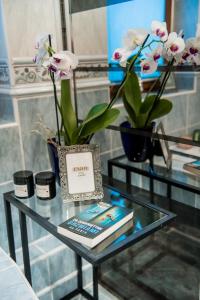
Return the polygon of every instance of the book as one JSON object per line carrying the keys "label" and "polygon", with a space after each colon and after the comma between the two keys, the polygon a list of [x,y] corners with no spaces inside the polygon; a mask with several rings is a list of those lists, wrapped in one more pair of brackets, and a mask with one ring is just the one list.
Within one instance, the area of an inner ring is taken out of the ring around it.
{"label": "book", "polygon": [[188,171],[196,175],[199,175],[200,177],[200,160],[197,160],[193,161],[189,163],[184,164],[183,168]]}
{"label": "book", "polygon": [[108,237],[93,248],[95,251],[95,253],[100,253],[102,251],[110,245],[115,242],[120,238],[120,240],[126,237],[126,235],[125,234],[129,232],[129,231],[133,229],[133,219],[131,219],[121,227],[118,229],[112,234]]}
{"label": "book", "polygon": [[131,219],[133,218],[133,210],[122,207],[116,206],[111,205],[102,201],[92,205],[87,208],[58,226],[57,231],[61,234],[75,241],[82,243],[91,248],[95,247],[98,244],[104,240],[112,234]]}

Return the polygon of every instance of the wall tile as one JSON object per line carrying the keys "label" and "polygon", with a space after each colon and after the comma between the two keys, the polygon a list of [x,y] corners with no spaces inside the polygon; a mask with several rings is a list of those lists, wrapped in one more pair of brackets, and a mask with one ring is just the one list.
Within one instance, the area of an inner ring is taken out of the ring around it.
{"label": "wall tile", "polygon": [[0,125],[3,124],[13,122],[15,121],[13,109],[13,106],[12,97],[8,95],[2,94],[0,94]]}
{"label": "wall tile", "polygon": [[91,143],[98,144],[100,145],[100,150],[101,152],[110,151],[112,149],[111,144],[111,130],[105,129],[101,131],[96,133],[93,138],[92,137]]}
{"label": "wall tile", "polygon": [[81,119],[85,118],[92,106],[93,106],[99,103],[108,103],[109,101],[108,90],[106,89],[101,89],[103,90],[86,91],[78,92],[77,95],[78,111],[78,115],[80,119]]}
{"label": "wall tile", "polygon": [[75,278],[72,278],[72,279],[65,281],[61,284],[57,286],[53,289],[53,299],[56,300],[63,298],[63,297],[72,291],[77,288],[77,282]]}
{"label": "wall tile", "polygon": [[53,236],[49,234],[45,239],[38,241],[36,245],[45,253],[47,253],[59,247],[65,245]]}
{"label": "wall tile", "polygon": [[190,126],[195,123],[199,123],[200,119],[200,96],[198,92],[197,94],[193,95],[188,98],[189,103],[188,110],[188,127],[190,124]]}
{"label": "wall tile", "polygon": [[55,283],[55,282],[71,273],[76,270],[76,266],[74,252],[71,250],[67,248],[61,250],[55,254],[53,254],[48,257],[50,273],[50,280],[51,284]]}
{"label": "wall tile", "polygon": [[20,147],[18,126],[15,127],[5,128],[0,129],[0,164],[1,168],[0,177],[0,183],[8,181],[12,179],[12,176],[14,172],[19,170],[22,169],[22,163]]}
{"label": "wall tile", "polygon": [[18,102],[19,108],[20,120],[20,124],[22,132],[22,137],[25,159],[25,164],[27,169],[31,169],[35,172],[48,169],[50,168],[49,159],[47,151],[47,147],[46,142],[41,136],[37,134],[33,134],[31,131],[36,127],[36,123],[40,116],[46,126],[52,129],[56,129],[56,121],[54,107],[54,97],[46,97],[44,98],[31,99],[21,100]]}
{"label": "wall tile", "polygon": [[47,259],[42,259],[44,260],[41,260],[31,266],[31,272],[32,278],[33,288],[35,292],[38,292],[46,287],[50,285],[50,275],[48,261]]}
{"label": "wall tile", "polygon": [[51,292],[47,292],[49,293],[46,293],[38,298],[41,300],[53,300],[53,293]]}
{"label": "wall tile", "polygon": [[[30,245],[29,243],[29,249],[30,261],[35,260],[33,259],[39,258],[42,254],[43,256],[43,252],[34,245]],[[16,252],[17,260],[17,264],[21,266],[23,266],[23,259],[22,250],[20,249]]]}
{"label": "wall tile", "polygon": [[165,125],[165,129],[166,133],[169,133],[175,129],[177,130],[186,127],[186,119],[187,99],[188,96],[184,95],[180,95],[180,96],[167,97],[168,99],[172,101],[173,105],[172,111],[166,116],[164,117]]}
{"label": "wall tile", "polygon": [[195,194],[178,188],[172,187],[172,199],[176,200],[177,201],[193,207],[195,207]]}

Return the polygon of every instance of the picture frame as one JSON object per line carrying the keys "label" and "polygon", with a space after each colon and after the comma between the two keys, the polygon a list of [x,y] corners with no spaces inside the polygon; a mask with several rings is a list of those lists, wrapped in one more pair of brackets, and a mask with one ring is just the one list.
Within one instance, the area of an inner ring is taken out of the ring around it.
{"label": "picture frame", "polygon": [[77,201],[89,200],[96,199],[102,199],[104,195],[103,192],[101,171],[100,162],[100,149],[99,145],[91,144],[86,144],[82,145],[62,146],[58,146],[58,153],[60,172],[61,192],[64,202]]}
{"label": "picture frame", "polygon": [[158,140],[159,140],[162,151],[163,157],[164,160],[167,168],[169,171],[172,167],[172,155],[170,150],[169,147],[168,141],[164,139],[165,134],[164,127],[162,122],[161,122],[157,125],[156,132],[158,135]]}

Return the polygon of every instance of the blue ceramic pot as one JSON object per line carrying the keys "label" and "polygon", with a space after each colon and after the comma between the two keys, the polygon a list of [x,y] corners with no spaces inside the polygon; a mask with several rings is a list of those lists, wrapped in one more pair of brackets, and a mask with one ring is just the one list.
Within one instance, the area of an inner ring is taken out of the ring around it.
{"label": "blue ceramic pot", "polygon": [[59,161],[58,154],[57,150],[56,141],[55,139],[52,139],[53,143],[52,144],[51,140],[47,141],[48,152],[49,154],[50,162],[52,170],[52,172],[54,172],[56,178],[56,182],[60,185],[60,176]]}
{"label": "blue ceramic pot", "polygon": [[[153,144],[151,140],[151,137],[148,137],[140,135],[132,134],[124,132],[121,132],[121,138],[124,150],[127,157],[130,161],[137,162],[143,162],[148,159],[151,159],[153,156]],[[120,124],[120,127],[127,128],[131,128],[131,124],[127,121]],[[153,127],[150,127],[148,128],[136,129],[144,131],[145,130],[152,133]]]}

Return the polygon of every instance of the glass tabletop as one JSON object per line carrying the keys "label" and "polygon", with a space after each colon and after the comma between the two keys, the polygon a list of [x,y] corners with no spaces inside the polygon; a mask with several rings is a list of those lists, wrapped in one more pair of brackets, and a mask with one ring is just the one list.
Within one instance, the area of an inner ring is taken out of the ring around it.
{"label": "glass tabletop", "polygon": [[[69,247],[71,244],[73,249],[80,251],[84,258],[91,262],[94,261],[105,260],[107,256],[111,256],[114,252],[120,252],[121,247],[125,248],[129,245],[134,244],[142,238],[152,233],[160,228],[165,224],[166,224],[175,217],[175,215],[151,204],[145,204],[137,200],[137,197],[129,197],[121,193],[115,187],[104,187],[104,197],[103,201],[119,206],[128,208],[134,211],[134,216],[132,222],[129,221],[128,223],[94,248],[90,249],[78,243],[66,238],[64,239]],[[51,200],[40,200],[35,196],[28,199],[20,199],[15,197],[13,192],[10,195],[12,203],[19,208],[21,203],[22,212],[24,207],[30,208],[26,214],[32,217],[33,213],[38,215],[33,221],[37,220],[37,217],[45,220],[46,224],[51,224],[55,226],[55,230],[57,231],[57,226],[61,223],[85,209],[96,201],[88,201],[64,203],[61,196],[60,188],[57,188],[57,196]],[[41,222],[37,221],[40,225]]]}
{"label": "glass tabletop", "polygon": [[169,180],[170,181],[175,181],[188,185],[193,186],[196,191],[200,190],[200,177],[187,171],[183,169],[183,165],[190,162],[194,161],[194,158],[186,157],[182,155],[174,154],[172,152],[172,166],[171,170],[168,170],[164,161],[162,157],[156,156],[154,158],[154,167],[153,171],[150,167],[149,161],[148,161],[141,163],[130,162],[126,156],[122,156],[112,160],[112,161],[117,162],[118,162],[126,167],[127,166],[146,171],[147,172],[158,177],[162,177]]}

